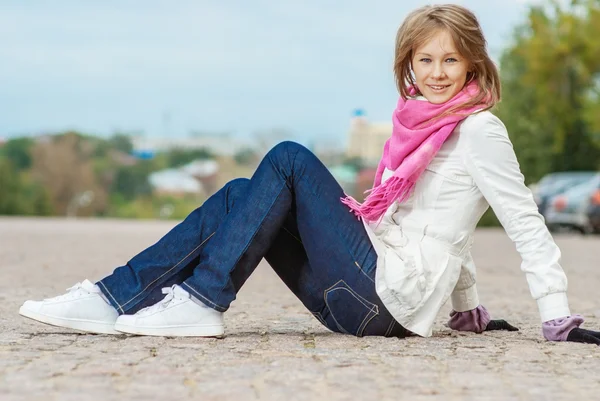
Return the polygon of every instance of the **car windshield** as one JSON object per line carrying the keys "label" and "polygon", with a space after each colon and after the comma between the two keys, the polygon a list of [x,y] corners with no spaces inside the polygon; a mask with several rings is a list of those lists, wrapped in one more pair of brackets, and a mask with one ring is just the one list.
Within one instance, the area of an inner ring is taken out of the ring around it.
{"label": "car windshield", "polygon": [[591,194],[592,192],[600,186],[600,174],[597,175],[580,184],[573,187],[564,193],[564,196],[571,198],[577,198]]}
{"label": "car windshield", "polygon": [[548,195],[556,194],[563,191],[568,188],[584,183],[598,175],[598,172],[562,172],[548,175],[541,180],[539,184],[538,190],[541,194]]}

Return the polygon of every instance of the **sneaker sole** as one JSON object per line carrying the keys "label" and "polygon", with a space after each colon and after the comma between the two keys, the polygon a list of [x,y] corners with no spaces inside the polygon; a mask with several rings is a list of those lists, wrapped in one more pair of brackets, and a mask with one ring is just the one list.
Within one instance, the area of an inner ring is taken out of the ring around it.
{"label": "sneaker sole", "polygon": [[224,329],[222,325],[205,325],[183,326],[144,327],[127,325],[118,323],[116,323],[113,328],[120,332],[130,334],[152,336],[175,337],[222,337],[224,333]]}
{"label": "sneaker sole", "polygon": [[71,319],[63,318],[41,314],[21,307],[19,311],[20,315],[27,318],[43,323],[58,327],[73,329],[85,332],[99,334],[123,334],[114,329],[114,324],[110,324],[92,321]]}

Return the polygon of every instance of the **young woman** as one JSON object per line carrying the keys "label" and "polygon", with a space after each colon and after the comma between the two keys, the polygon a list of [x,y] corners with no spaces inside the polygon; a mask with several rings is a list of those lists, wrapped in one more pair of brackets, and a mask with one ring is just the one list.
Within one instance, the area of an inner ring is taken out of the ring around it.
{"label": "young woman", "polygon": [[450,297],[454,311],[448,324],[452,329],[479,332],[496,329],[517,330],[503,320],[493,320],[479,303],[470,249],[476,224],[490,204],[522,257],[522,267],[539,308],[544,336],[549,340],[567,340],[600,344],[600,332],[581,329],[582,317],[570,313],[566,294],[567,280],[559,263],[560,253],[546,227],[526,186],[503,123],[488,111],[501,99],[498,72],[488,55],[480,24],[471,12],[457,4],[421,7],[410,14],[398,30],[394,70],[401,99],[393,113],[393,134],[386,143],[372,190],[362,205],[346,195],[323,164],[307,149],[290,141],[277,145],[265,156],[251,179],[232,180],[156,243],[95,284],[85,280],[58,297],[24,303],[19,314],[44,323],[96,333],[125,333],[166,336],[217,336],[223,334],[223,314],[263,257],[320,323],[333,331],[358,336],[430,336],[435,316]]}

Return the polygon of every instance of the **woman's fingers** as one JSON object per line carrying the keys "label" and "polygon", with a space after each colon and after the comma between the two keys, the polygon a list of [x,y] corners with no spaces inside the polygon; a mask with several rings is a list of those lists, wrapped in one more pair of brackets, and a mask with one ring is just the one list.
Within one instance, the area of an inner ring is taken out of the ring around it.
{"label": "woman's fingers", "polygon": [[567,341],[575,342],[588,343],[600,345],[600,332],[593,331],[579,328],[575,328],[570,331],[567,337]]}
{"label": "woman's fingers", "polygon": [[498,320],[491,320],[488,324],[485,330],[485,331],[498,330],[516,331],[520,330],[517,327],[513,326],[504,320],[500,319]]}

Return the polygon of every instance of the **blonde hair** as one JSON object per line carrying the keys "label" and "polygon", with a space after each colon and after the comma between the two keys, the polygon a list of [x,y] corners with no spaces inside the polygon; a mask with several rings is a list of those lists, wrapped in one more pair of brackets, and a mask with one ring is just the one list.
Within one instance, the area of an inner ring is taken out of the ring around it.
{"label": "blonde hair", "polygon": [[497,68],[487,53],[486,42],[482,30],[476,17],[471,11],[461,6],[453,4],[425,6],[415,10],[407,16],[397,33],[395,49],[394,72],[398,89],[404,99],[409,97],[408,87],[416,85],[412,71],[412,58],[415,50],[429,40],[441,30],[447,31],[451,36],[458,51],[470,64],[470,69],[467,75],[467,83],[475,81],[480,89],[479,94],[469,101],[448,111],[444,115],[454,113],[461,109],[479,105],[487,105],[483,110],[489,109],[499,102],[501,97],[500,79]]}

